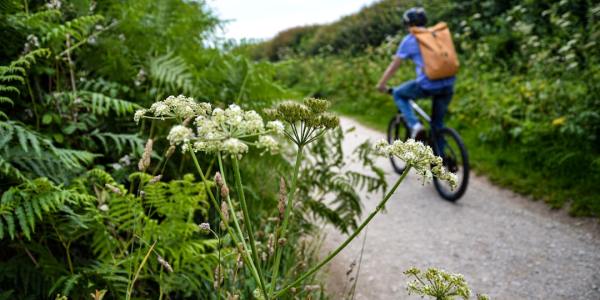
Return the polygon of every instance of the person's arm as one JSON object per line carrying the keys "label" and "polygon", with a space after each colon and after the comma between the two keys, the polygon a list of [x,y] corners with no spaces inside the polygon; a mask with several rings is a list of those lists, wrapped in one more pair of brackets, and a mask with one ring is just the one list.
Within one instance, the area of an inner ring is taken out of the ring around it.
{"label": "person's arm", "polygon": [[388,88],[387,87],[387,83],[389,80],[395,73],[399,67],[402,61],[402,59],[397,56],[394,56],[394,58],[385,71],[382,76],[377,85],[377,89],[382,92],[386,92]]}

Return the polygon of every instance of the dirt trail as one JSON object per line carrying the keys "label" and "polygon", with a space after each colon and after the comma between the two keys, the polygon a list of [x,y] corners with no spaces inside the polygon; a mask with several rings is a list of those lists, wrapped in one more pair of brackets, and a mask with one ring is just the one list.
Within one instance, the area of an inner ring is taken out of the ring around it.
{"label": "dirt trail", "polygon": [[[550,211],[544,203],[533,201],[492,185],[485,178],[473,176],[466,194],[458,203],[454,204],[444,201],[437,195],[433,185],[422,185],[415,176],[409,175],[387,204],[387,213],[376,216],[368,227],[367,239],[355,299],[421,299],[407,296],[405,289],[407,278],[401,273],[413,265],[420,268],[435,267],[464,274],[474,292],[486,293],[495,299],[600,299],[600,224],[595,220],[570,218],[562,211]],[[347,281],[345,273],[352,262],[359,257],[362,241],[362,235],[329,264],[327,288],[333,299],[343,299],[341,294]],[[382,133],[367,128],[350,119],[342,118],[343,128],[356,127],[355,131],[347,135],[344,147],[346,153],[350,153],[355,146],[367,139],[374,141],[383,137]],[[346,238],[331,228],[325,228],[326,237],[322,251],[323,256]],[[392,170],[387,159],[382,158],[379,164],[386,170],[389,182],[393,183],[398,177]],[[365,216],[375,207],[378,196],[364,201]]]}

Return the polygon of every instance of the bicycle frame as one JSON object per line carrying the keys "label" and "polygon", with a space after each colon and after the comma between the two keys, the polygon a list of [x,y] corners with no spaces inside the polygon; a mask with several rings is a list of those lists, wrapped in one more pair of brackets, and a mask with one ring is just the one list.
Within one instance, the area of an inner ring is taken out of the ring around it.
{"label": "bicycle frame", "polygon": [[409,103],[414,110],[424,119],[429,123],[431,123],[431,119],[427,114],[421,107],[417,105],[415,101],[411,100],[409,100]]}
{"label": "bicycle frame", "polygon": [[[439,148],[436,130],[435,131],[432,125],[431,127],[431,120],[430,116],[413,100],[411,99],[410,98],[409,103],[416,113],[429,124],[429,130],[431,134],[429,138],[429,143],[433,150],[436,155],[440,155],[441,151],[442,152]],[[398,116],[402,115],[399,111]]]}

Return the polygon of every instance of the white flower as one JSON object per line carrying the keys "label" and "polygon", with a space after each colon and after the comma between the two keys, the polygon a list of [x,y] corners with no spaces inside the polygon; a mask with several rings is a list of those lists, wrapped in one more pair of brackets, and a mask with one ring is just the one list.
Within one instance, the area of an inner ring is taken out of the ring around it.
{"label": "white flower", "polygon": [[244,115],[244,119],[242,126],[246,132],[252,134],[264,131],[264,123],[262,118],[259,114],[254,111],[247,111]]}
{"label": "white flower", "polygon": [[107,204],[103,204],[98,207],[99,209],[100,210],[105,212],[109,210],[109,206]]}
{"label": "white flower", "polygon": [[147,110],[145,109],[140,109],[136,111],[134,115],[134,121],[138,124],[141,118],[146,114]]}
{"label": "white flower", "polygon": [[248,146],[244,143],[238,139],[234,138],[229,138],[223,142],[221,150],[233,156],[235,155],[239,156],[247,152],[248,150]]}
{"label": "white flower", "polygon": [[150,107],[150,111],[152,111],[156,117],[162,117],[170,115],[170,110],[169,106],[162,102],[156,102]]}
{"label": "white flower", "polygon": [[431,147],[411,139],[404,142],[397,140],[391,146],[384,140],[380,140],[375,145],[376,152],[387,156],[392,155],[404,161],[414,169],[424,182],[422,183],[429,182],[435,176],[441,180],[447,181],[454,190],[457,184],[457,179],[456,175],[449,172],[443,167],[443,162],[442,158],[435,156]]}
{"label": "white flower", "polygon": [[182,147],[184,152],[192,150],[196,152],[216,153],[220,152],[240,158],[249,150],[249,145],[256,146],[272,153],[278,150],[278,144],[272,136],[265,137],[265,135],[273,133],[281,134],[286,130],[280,121],[269,122],[266,127],[262,117],[255,111],[244,111],[238,105],[232,104],[225,109],[217,108],[213,109],[209,103],[197,103],[191,98],[181,95],[177,96],[169,96],[165,100],[154,103],[148,110],[137,111],[133,119],[137,122],[147,114],[161,118],[177,119],[181,121],[194,119],[195,130],[190,129],[182,125],[173,127],[167,138],[173,146],[184,143]]}
{"label": "white flower", "polygon": [[266,152],[267,151],[268,151],[272,154],[276,153],[279,149],[279,145],[275,139],[271,136],[267,135],[262,135],[260,136],[259,136],[257,144],[256,143],[257,148],[264,148]]}
{"label": "white flower", "polygon": [[171,145],[178,145],[180,144],[188,141],[194,137],[193,132],[191,129],[181,125],[175,125],[170,131],[167,137]]}
{"label": "white flower", "polygon": [[270,130],[272,130],[278,135],[283,135],[284,133],[285,128],[282,122],[278,120],[274,121],[271,121],[267,123],[266,128]]}

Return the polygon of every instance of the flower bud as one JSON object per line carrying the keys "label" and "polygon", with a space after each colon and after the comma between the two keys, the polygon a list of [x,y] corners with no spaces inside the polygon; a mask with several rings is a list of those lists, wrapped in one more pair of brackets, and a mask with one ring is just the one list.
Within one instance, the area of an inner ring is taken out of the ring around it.
{"label": "flower bud", "polygon": [[161,174],[158,175],[150,179],[149,184],[153,184],[159,182],[161,180],[162,176]]}
{"label": "flower bud", "polygon": [[174,271],[168,262],[165,260],[159,255],[157,258],[158,262],[170,273],[172,273]]}
{"label": "flower bud", "polygon": [[221,220],[225,223],[228,223],[229,221],[229,209],[228,205],[226,201],[222,201],[221,204],[221,212],[223,220]]}
{"label": "flower bud", "polygon": [[201,232],[202,233],[206,234],[210,232],[210,224],[208,223],[202,223],[198,225]]}
{"label": "flower bud", "polygon": [[286,190],[286,188],[285,181],[282,176],[280,179],[279,198],[278,204],[279,218],[281,220],[283,220],[285,211]]}
{"label": "flower bud", "polygon": [[167,149],[167,151],[165,155],[166,158],[170,158],[174,153],[176,149],[176,146],[172,145]]}
{"label": "flower bud", "polygon": [[138,164],[138,167],[139,171],[144,172],[150,165],[153,146],[153,141],[152,139],[148,139],[144,149],[144,151],[140,160]]}
{"label": "flower bud", "polygon": [[107,188],[112,192],[118,195],[122,195],[123,194],[122,190],[115,186],[107,183],[105,185],[106,189]]}

